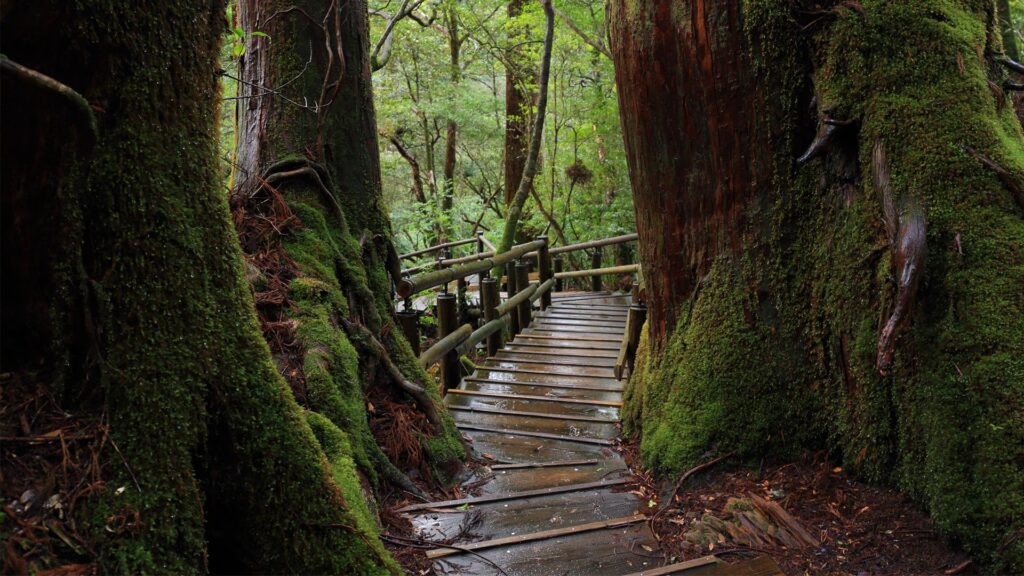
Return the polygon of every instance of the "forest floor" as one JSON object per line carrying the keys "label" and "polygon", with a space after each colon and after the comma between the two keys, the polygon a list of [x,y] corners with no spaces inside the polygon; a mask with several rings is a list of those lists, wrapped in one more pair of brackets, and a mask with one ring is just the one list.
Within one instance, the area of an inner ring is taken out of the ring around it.
{"label": "forest floor", "polygon": [[[788,575],[912,576],[965,575],[978,573],[968,557],[945,542],[932,521],[904,495],[894,490],[860,483],[821,454],[809,454],[799,461],[761,466],[761,470],[729,465],[727,460],[688,480],[667,508],[661,500],[669,498],[675,479],[657,481],[639,471],[640,482],[630,487],[657,503],[649,509],[650,521],[667,555],[677,561],[715,554],[725,560],[771,555]],[[638,447],[635,441],[621,446],[631,467],[638,471]]]}

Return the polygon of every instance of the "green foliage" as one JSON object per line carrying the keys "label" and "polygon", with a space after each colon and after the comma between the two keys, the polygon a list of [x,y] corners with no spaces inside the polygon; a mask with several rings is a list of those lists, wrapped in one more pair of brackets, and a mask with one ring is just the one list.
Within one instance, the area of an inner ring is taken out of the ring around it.
{"label": "green foliage", "polygon": [[[385,199],[390,209],[400,252],[433,244],[439,228],[450,238],[468,237],[477,221],[495,243],[504,219],[505,57],[510,47],[523,41],[510,36],[515,27],[526,31],[525,58],[534,68],[539,61],[544,19],[538,3],[526,3],[522,16],[508,18],[505,2],[494,0],[463,0],[442,4],[455,14],[459,34],[468,36],[462,49],[458,82],[452,80],[448,40],[449,26],[440,16],[434,26],[424,29],[407,18],[396,25],[393,56],[386,67],[374,73],[379,126],[384,135],[397,137],[419,162],[428,203],[418,204],[410,191],[412,178],[409,165],[386,138],[380,140]],[[614,74],[610,60],[588,45],[560,20],[556,20],[548,116],[535,190],[545,210],[555,219],[568,242],[589,240],[634,230],[633,211],[614,88]],[[576,0],[557,7],[594,38],[604,42],[604,12],[602,3],[591,0]],[[452,210],[442,210],[444,149],[448,119],[459,126]],[[523,238],[547,232],[554,242],[561,241],[533,198],[528,199],[520,229]],[[590,181],[573,184],[566,170],[578,161],[593,173]],[[386,24],[383,18],[374,18],[371,38],[379,38]]]}

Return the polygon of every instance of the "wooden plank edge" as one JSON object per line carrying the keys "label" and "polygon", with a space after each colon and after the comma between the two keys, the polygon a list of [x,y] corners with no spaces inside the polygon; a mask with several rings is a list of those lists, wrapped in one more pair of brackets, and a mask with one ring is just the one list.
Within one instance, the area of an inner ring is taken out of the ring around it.
{"label": "wooden plank edge", "polygon": [[604,488],[623,484],[633,481],[632,477],[620,479],[607,480],[576,484],[553,487],[517,492],[480,496],[444,501],[415,504],[398,509],[397,512],[407,512],[433,508],[447,508],[466,504],[471,505],[542,496]]}
{"label": "wooden plank edge", "polygon": [[654,568],[632,573],[625,576],[665,576],[682,572],[714,564],[720,564],[721,560],[712,555],[673,564],[657,568]]}
{"label": "wooden plank edge", "polygon": [[456,427],[461,430],[467,430],[493,433],[511,436],[534,437],[559,441],[608,446],[614,445],[614,440],[596,438],[568,436],[542,432],[496,428],[471,424],[464,424],[456,423]]}
{"label": "wooden plank edge", "polygon": [[551,388],[605,392],[616,393],[622,393],[625,388],[621,386],[611,387],[602,387],[582,385],[574,385],[549,382],[535,382],[512,380],[504,380],[483,378],[472,376],[464,378],[464,381],[469,382],[493,384],[499,384]]}
{"label": "wooden plank edge", "polygon": [[568,414],[559,414],[538,412],[516,411],[466,406],[450,405],[445,406],[450,411],[455,411],[472,413],[491,414],[517,417],[538,418],[553,419],[584,422],[603,424],[617,424],[620,420],[585,416],[580,416]]}
{"label": "wooden plank edge", "polygon": [[[602,460],[567,460],[565,461],[543,462],[526,463],[504,464],[496,464],[488,467],[492,470],[507,470],[520,469],[541,468],[587,466],[600,464]],[[625,467],[623,470],[627,470]]]}
{"label": "wooden plank edge", "polygon": [[443,547],[427,551],[426,556],[431,560],[461,553],[468,550],[473,551],[502,546],[512,545],[583,533],[602,529],[615,528],[645,521],[646,516],[638,514],[633,516],[606,520],[526,534],[500,538],[479,542],[470,543],[454,548]]}
{"label": "wooden plank edge", "polygon": [[487,397],[500,398],[514,400],[537,401],[545,401],[559,403],[569,403],[610,407],[621,408],[623,404],[621,401],[609,401],[582,399],[574,399],[542,396],[494,393],[479,391],[470,391],[462,389],[449,389],[446,394],[452,394]]}

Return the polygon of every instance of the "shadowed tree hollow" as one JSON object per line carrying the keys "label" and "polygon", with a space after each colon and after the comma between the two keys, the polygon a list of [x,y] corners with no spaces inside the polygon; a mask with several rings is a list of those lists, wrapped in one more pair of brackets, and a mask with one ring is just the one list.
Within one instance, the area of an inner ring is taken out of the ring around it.
{"label": "shadowed tree hollow", "polygon": [[897,484],[926,506],[942,528],[1000,571],[1024,567],[1024,469],[1024,218],[1024,140],[1003,83],[1008,79],[995,1],[963,0],[828,2],[661,0],[611,1],[608,16],[625,141],[633,186],[649,315],[645,356],[627,402],[627,429],[640,435],[644,462],[664,470],[683,470],[710,448],[779,456],[805,447],[828,446],[865,478]]}

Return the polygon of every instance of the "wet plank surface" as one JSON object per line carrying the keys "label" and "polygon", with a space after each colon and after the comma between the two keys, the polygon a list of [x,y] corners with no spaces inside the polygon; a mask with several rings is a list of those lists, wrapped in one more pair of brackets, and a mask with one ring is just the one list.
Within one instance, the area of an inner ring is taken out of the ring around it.
{"label": "wet plank surface", "polygon": [[473,553],[443,547],[433,552],[435,570],[441,574],[491,575],[499,573],[494,564],[510,576],[553,575],[622,575],[665,565],[647,524],[635,518],[648,504],[626,489],[623,483],[633,477],[615,446],[624,383],[614,378],[613,368],[624,329],[628,297],[576,293],[571,296],[555,294],[555,304],[546,311],[536,311],[532,325],[492,357],[480,363],[477,370],[444,398],[458,427],[478,452],[491,462],[463,484],[466,493],[496,501],[464,500],[454,506],[437,503],[406,512],[422,539],[473,546]]}

